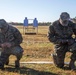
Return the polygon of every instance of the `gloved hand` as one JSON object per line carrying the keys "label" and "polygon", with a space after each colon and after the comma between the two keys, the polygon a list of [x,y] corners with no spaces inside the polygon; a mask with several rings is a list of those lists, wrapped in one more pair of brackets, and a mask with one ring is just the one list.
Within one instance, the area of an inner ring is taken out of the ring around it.
{"label": "gloved hand", "polygon": [[4,43],[0,45],[2,46],[0,47],[5,48],[10,48],[11,46],[11,44],[7,42]]}
{"label": "gloved hand", "polygon": [[63,39],[61,42],[61,44],[65,44],[69,42],[68,41],[67,39]]}
{"label": "gloved hand", "polygon": [[74,39],[68,39],[68,45],[72,45],[75,41]]}
{"label": "gloved hand", "polygon": [[6,42],[6,44],[5,42],[6,47],[10,48],[11,47],[11,43]]}
{"label": "gloved hand", "polygon": [[5,43],[1,44],[0,45],[3,49],[4,48],[6,47]]}

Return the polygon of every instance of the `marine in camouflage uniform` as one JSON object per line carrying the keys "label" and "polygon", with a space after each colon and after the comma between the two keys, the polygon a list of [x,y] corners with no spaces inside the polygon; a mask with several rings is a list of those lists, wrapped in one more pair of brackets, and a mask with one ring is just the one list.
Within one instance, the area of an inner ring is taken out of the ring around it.
{"label": "marine in camouflage uniform", "polygon": [[70,19],[70,15],[66,12],[62,12],[60,16],[59,20],[58,20],[54,22],[53,23],[53,24],[49,26],[48,38],[50,42],[54,43],[55,45],[55,49],[53,55],[54,64],[58,67],[61,68],[64,66],[64,61],[66,52],[71,52],[72,53],[71,58],[71,60],[69,64],[69,68],[73,70],[76,69],[74,62],[75,62],[76,58],[76,46],[75,37],[72,37],[73,34],[76,35],[76,23],[75,25],[72,21],[68,20]]}
{"label": "marine in camouflage uniform", "polygon": [[23,54],[23,50],[21,46],[19,45],[21,44],[23,39],[21,34],[18,29],[8,24],[4,19],[0,19],[0,49],[2,52],[1,51],[0,62],[0,68],[4,68],[4,64],[6,63],[7,65],[9,62],[9,57],[10,55],[14,55],[18,58],[17,59],[15,62],[15,67],[19,67],[20,65],[20,63],[19,62]]}

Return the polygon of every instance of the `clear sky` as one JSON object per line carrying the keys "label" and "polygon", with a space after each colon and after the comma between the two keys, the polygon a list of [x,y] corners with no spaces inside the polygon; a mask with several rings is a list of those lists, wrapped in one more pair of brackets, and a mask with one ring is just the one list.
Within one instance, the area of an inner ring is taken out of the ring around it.
{"label": "clear sky", "polygon": [[36,17],[37,18],[39,22],[52,22],[58,19],[59,19],[59,17],[62,11],[63,12],[68,12],[70,14],[71,18],[74,18],[76,15],[76,0],[0,0],[0,19],[4,18],[2,19],[4,19],[8,22],[13,22],[11,21],[16,22],[23,22],[24,18],[26,17],[30,19],[34,19]]}

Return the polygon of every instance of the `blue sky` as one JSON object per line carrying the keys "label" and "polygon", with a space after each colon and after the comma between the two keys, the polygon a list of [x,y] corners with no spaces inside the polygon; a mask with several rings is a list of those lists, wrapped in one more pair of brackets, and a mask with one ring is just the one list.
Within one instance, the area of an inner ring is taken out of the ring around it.
{"label": "blue sky", "polygon": [[37,18],[39,22],[52,22],[58,19],[59,19],[59,17],[62,11],[63,12],[68,12],[70,14],[71,18],[74,18],[76,15],[76,0],[0,0],[0,19],[2,19],[2,18],[6,20],[8,22],[13,22],[11,21],[16,22],[23,22],[24,18],[27,17],[29,19],[34,19],[36,17]]}

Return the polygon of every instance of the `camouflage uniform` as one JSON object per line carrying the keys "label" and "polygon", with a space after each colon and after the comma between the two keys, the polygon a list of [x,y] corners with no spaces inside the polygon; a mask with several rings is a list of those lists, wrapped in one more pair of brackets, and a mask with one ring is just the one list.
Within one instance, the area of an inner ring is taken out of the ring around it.
{"label": "camouflage uniform", "polygon": [[[6,47],[5,48],[1,48],[2,50],[2,52],[0,58],[0,67],[1,65],[5,66],[3,65],[7,62],[6,61],[9,62],[9,56],[11,55],[15,55],[17,58],[17,60],[15,62],[15,67],[19,67],[20,66],[19,61],[21,58],[23,54],[23,50],[21,46],[19,45],[21,44],[23,39],[21,35],[21,34],[18,29],[12,26],[7,23],[6,22],[5,20],[1,19],[0,21],[0,25],[4,26],[3,27],[3,31],[1,32],[0,33],[0,44],[7,42],[8,42],[12,45],[11,46],[10,48]],[[7,63],[7,64],[8,64],[9,63]],[[7,60],[8,60],[8,61],[7,61]]]}
{"label": "camouflage uniform", "polygon": [[[54,61],[55,65],[61,68],[64,66],[64,60],[66,52],[72,52],[70,66],[71,64],[71,62],[76,60],[76,45],[75,38],[72,37],[73,34],[76,35],[76,25],[70,21],[69,22],[67,26],[62,26],[59,21],[58,19],[57,21],[56,21],[51,25],[49,27],[48,37],[49,41],[55,44],[55,48],[53,56],[54,54],[56,57]],[[63,41],[66,40],[66,42]],[[73,64],[72,67],[74,66]],[[62,43],[63,42],[65,43]]]}

